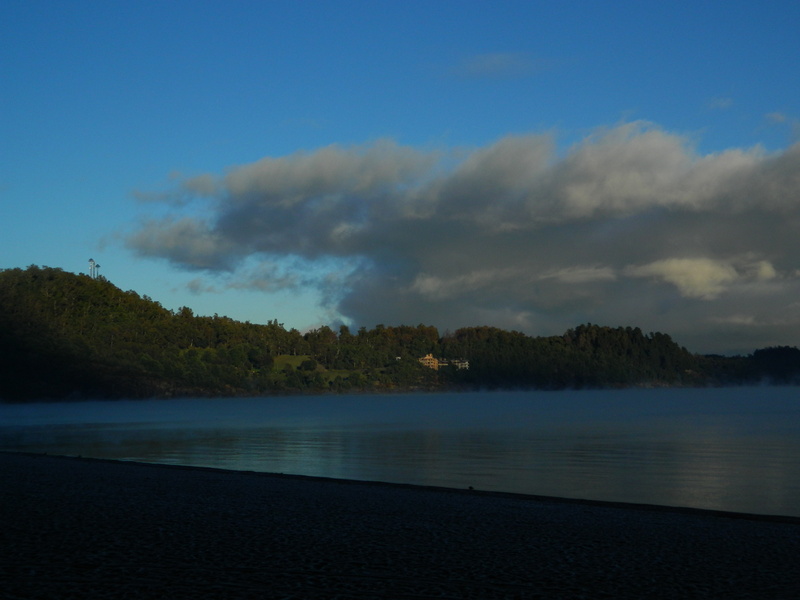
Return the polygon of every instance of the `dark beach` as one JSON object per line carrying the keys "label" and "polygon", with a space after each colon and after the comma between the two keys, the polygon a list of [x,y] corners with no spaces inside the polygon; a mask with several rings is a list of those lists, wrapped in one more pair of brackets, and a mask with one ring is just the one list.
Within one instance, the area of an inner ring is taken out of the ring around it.
{"label": "dark beach", "polygon": [[0,453],[0,598],[729,598],[800,598],[800,519],[565,500],[505,494],[73,458]]}

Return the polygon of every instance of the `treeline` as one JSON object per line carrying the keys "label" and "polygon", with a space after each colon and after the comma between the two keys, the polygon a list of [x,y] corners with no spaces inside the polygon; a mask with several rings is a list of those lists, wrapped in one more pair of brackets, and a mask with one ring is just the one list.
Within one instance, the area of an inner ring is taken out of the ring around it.
{"label": "treeline", "polygon": [[583,387],[619,387],[637,385],[693,385],[701,382],[698,358],[679,346],[667,335],[660,333],[643,334],[639,328],[624,327],[612,328],[588,324],[571,329],[561,336],[535,337],[488,327],[461,329],[442,340],[444,354],[469,356],[471,368],[465,378],[474,384],[495,387],[531,387],[546,388]]}
{"label": "treeline", "polygon": [[[101,277],[95,278],[32,265],[26,269],[0,269],[0,400],[17,400],[110,397],[162,397],[188,395],[252,395],[306,392],[330,392],[532,387],[545,389],[647,385],[698,385],[751,383],[766,380],[783,383],[800,382],[800,349],[784,347],[758,350],[748,357],[697,356],[682,348],[664,333],[643,333],[639,328],[581,325],[560,336],[536,337],[490,327],[469,327],[442,335],[432,326],[378,326],[353,332],[344,325],[335,331],[327,326],[304,333],[286,328],[276,320],[260,325],[219,316],[199,317],[186,307],[172,312],[146,296],[120,289]],[[452,366],[432,371],[417,360],[425,355],[469,361],[469,370]]]}

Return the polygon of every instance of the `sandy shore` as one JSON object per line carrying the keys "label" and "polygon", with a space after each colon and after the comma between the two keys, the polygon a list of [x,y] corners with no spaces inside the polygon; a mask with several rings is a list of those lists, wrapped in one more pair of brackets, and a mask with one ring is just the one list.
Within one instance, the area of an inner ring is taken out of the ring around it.
{"label": "sandy shore", "polygon": [[574,502],[519,496],[95,460],[0,453],[0,596],[4,598],[470,598],[800,598],[800,519],[763,519],[695,511],[656,510],[633,506]]}

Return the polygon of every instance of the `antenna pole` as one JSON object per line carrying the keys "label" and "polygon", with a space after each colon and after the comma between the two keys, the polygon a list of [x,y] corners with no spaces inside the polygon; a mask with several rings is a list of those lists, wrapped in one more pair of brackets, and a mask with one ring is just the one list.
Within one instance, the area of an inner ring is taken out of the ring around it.
{"label": "antenna pole", "polygon": [[98,278],[100,265],[95,262],[91,257],[89,260],[89,276],[94,279]]}

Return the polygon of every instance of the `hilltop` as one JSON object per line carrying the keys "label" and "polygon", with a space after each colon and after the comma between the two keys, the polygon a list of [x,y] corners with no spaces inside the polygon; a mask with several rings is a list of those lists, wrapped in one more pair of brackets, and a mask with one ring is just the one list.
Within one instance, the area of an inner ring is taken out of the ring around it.
{"label": "hilltop", "polygon": [[[69,273],[57,268],[35,267],[0,270],[0,400],[258,395],[314,392],[425,390],[484,388],[558,388],[699,385],[761,382],[765,379],[782,383],[795,383],[800,373],[800,349],[783,347],[758,350],[748,357],[697,356],[662,333],[643,333],[639,328],[581,325],[559,336],[537,337],[490,327],[466,327],[441,336],[435,327],[423,325],[378,326],[351,332],[345,325],[334,331],[328,326],[302,333],[273,320],[264,325],[236,321],[223,316],[195,316],[188,306],[171,312],[149,297],[121,290],[104,278]],[[419,358],[430,355],[450,364],[435,370],[421,364]]]}

